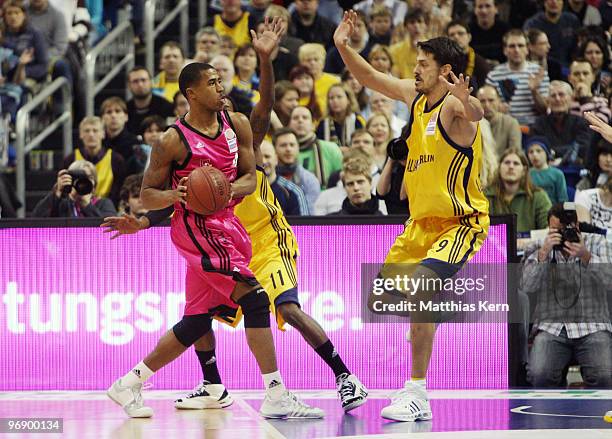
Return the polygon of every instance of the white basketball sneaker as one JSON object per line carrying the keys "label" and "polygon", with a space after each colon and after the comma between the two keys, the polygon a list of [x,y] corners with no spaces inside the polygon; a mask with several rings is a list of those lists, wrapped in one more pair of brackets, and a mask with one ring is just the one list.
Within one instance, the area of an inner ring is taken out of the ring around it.
{"label": "white basketball sneaker", "polygon": [[297,398],[297,396],[286,390],[281,397],[273,400],[267,393],[260,409],[260,413],[263,417],[268,418],[293,419],[319,419],[324,417],[324,413],[321,409],[310,406]]}
{"label": "white basketball sneaker", "polygon": [[175,403],[175,408],[180,409],[218,409],[230,406],[233,402],[233,399],[223,384],[212,384],[208,381],[204,380],[190,393],[184,397],[176,400]]}
{"label": "white basketball sneaker", "polygon": [[121,406],[127,415],[133,418],[148,418],[153,416],[153,410],[149,407],[145,407],[141,391],[142,393],[143,384],[139,383],[131,387],[123,386],[121,383],[121,379],[117,379],[107,391],[107,396],[117,404]]}
{"label": "white basketball sneaker", "polygon": [[382,409],[381,414],[382,418],[398,421],[410,422],[420,420],[428,420],[432,419],[432,414],[431,409],[426,391],[416,384],[406,381],[404,387],[396,392],[391,397],[391,405]]}
{"label": "white basketball sneaker", "polygon": [[351,376],[345,373],[337,377],[337,390],[342,403],[342,407],[346,413],[364,404],[368,394],[367,390],[355,375],[351,374]]}

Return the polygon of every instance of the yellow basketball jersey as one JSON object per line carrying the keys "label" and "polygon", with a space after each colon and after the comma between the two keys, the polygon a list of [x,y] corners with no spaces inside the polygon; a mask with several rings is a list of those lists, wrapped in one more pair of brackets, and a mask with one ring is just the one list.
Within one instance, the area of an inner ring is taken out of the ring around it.
{"label": "yellow basketball jersey", "polygon": [[[109,196],[112,186],[114,178],[112,168],[112,150],[108,149],[103,157],[99,162],[95,164],[97,175],[97,183],[95,191],[95,195],[101,198]],[[75,160],[86,160],[81,153],[79,149],[75,149]]]}
{"label": "yellow basketball jersey", "polygon": [[267,229],[276,235],[276,230],[280,228],[292,230],[291,229],[284,215],[283,211],[275,197],[265,174],[261,168],[257,166],[257,183],[256,190],[251,194],[245,197],[240,203],[235,206],[234,212],[241,222],[252,239],[260,232]]}
{"label": "yellow basketball jersey", "polygon": [[249,13],[244,11],[241,17],[232,27],[228,26],[222,19],[220,14],[214,16],[214,21],[213,28],[221,35],[226,35],[230,36],[236,45],[238,47],[251,42],[249,30]]}
{"label": "yellow basketball jersey", "polygon": [[409,151],[405,171],[404,182],[409,201],[411,219],[416,220],[429,217],[451,218],[475,214],[488,214],[488,202],[482,190],[479,178],[482,154],[482,139],[479,125],[471,147],[462,147],[453,142],[443,128],[439,116],[448,94],[426,111],[426,96],[419,94],[413,103],[410,120],[410,132],[407,142]]}

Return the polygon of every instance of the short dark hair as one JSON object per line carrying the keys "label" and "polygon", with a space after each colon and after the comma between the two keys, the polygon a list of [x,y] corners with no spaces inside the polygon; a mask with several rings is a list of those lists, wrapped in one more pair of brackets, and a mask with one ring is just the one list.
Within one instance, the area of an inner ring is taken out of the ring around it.
{"label": "short dark hair", "polygon": [[445,29],[445,33],[448,35],[450,28],[457,26],[460,26],[464,28],[467,32],[469,34],[471,33],[468,25],[464,21],[460,20],[453,20],[448,23],[448,24]]}
{"label": "short dark hair", "polygon": [[[553,216],[559,219],[563,225],[575,224],[579,223],[578,222],[577,213],[575,209],[565,209],[565,203],[555,203],[550,209],[548,213],[548,221]],[[573,204],[572,202],[567,204]]]}
{"label": "short dark hair", "polygon": [[452,72],[458,75],[464,71],[465,67],[465,55],[458,44],[453,40],[447,37],[437,37],[426,41],[417,43],[417,47],[424,52],[433,55],[434,60],[441,66],[448,64],[451,66]]}
{"label": "short dark hair", "polygon": [[130,197],[134,197],[135,198],[139,197],[143,179],[143,174],[142,173],[138,174],[133,174],[127,177],[126,177],[120,190],[120,199],[126,203],[127,203]]}
{"label": "short dark hair", "polygon": [[131,73],[138,71],[146,71],[149,77],[150,78],[151,78],[151,74],[146,67],[145,67],[141,65],[136,65],[128,71],[128,78]]}
{"label": "short dark hair", "polygon": [[166,121],[161,116],[157,115],[152,115],[144,118],[140,124],[139,128],[140,130],[139,134],[144,136],[145,131],[151,127],[151,126],[156,125],[160,128],[161,132],[165,130],[167,126]]}
{"label": "short dark hair", "polygon": [[274,132],[272,139],[272,142],[275,147],[276,143],[279,137],[289,134],[291,134],[295,136],[296,140],[298,140],[298,137],[296,133],[291,128],[287,127],[282,127]]}
{"label": "short dark hair", "polygon": [[202,77],[203,72],[210,70],[216,70],[212,65],[205,63],[198,62],[194,62],[186,65],[181,71],[179,75],[179,88],[182,94],[187,98],[187,94],[186,92],[187,88],[191,87],[200,81]]}
{"label": "short dark hair", "polygon": [[410,9],[405,16],[404,20],[404,24],[417,21],[421,19],[425,20],[425,16],[422,10],[418,9]]}
{"label": "short dark hair", "polygon": [[170,40],[163,44],[160,49],[159,52],[160,58],[162,54],[165,48],[171,48],[178,49],[180,52],[182,57],[185,58],[185,54],[183,49],[181,45],[178,42]]}

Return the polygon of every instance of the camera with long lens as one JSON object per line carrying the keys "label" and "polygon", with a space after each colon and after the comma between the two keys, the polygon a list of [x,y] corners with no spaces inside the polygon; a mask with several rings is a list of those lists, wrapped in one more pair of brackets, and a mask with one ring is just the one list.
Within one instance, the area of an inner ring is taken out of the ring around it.
{"label": "camera with long lens", "polygon": [[62,191],[64,195],[68,195],[71,191],[73,187],[80,196],[84,196],[90,194],[93,190],[93,184],[88,175],[85,171],[79,170],[68,171],[68,173],[72,178],[72,185],[65,186]]}
{"label": "camera with long lens", "polygon": [[398,161],[406,160],[408,155],[408,149],[406,141],[403,137],[399,137],[391,140],[387,145],[387,154],[390,159]]}
{"label": "camera with long lens", "polygon": [[560,244],[556,245],[553,250],[563,250],[565,242],[573,242],[575,243],[580,242],[579,230],[576,224],[578,224],[576,211],[574,203],[565,202],[563,206],[564,208],[563,212],[560,214],[559,219],[563,227],[559,231],[561,238]]}

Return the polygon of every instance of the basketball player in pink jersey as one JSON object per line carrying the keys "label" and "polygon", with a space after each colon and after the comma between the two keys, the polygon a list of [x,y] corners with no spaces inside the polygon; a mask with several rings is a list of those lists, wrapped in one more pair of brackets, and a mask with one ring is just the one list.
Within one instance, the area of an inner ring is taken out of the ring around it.
{"label": "basketball player in pink jersey", "polygon": [[[242,309],[248,345],[256,359],[263,376],[266,393],[260,412],[266,418],[320,418],[324,413],[301,402],[286,389],[277,367],[269,316],[269,297],[248,268],[251,257],[251,244],[244,228],[233,212],[233,207],[239,199],[253,192],[256,186],[256,176],[251,129],[247,118],[243,114],[223,111],[225,95],[220,77],[211,65],[200,63],[191,63],[184,67],[179,77],[179,88],[190,104],[190,112],[164,133],[158,145],[153,147],[150,163],[145,172],[141,194],[144,207],[151,210],[162,209],[174,205],[175,212],[171,224],[171,237],[174,245],[187,262],[185,316],[160,339],[155,349],[142,361],[110,387],[107,393],[112,400],[123,407],[129,417],[152,417],[152,409],[144,405],[141,393],[143,383],[158,370],[178,357],[197,340],[211,329],[211,316],[232,321],[239,305]],[[195,169],[206,164],[223,171],[231,184],[232,199],[227,207],[209,216],[203,216],[191,211],[185,203],[187,176]],[[166,182],[171,178],[173,188],[165,190]]]}

